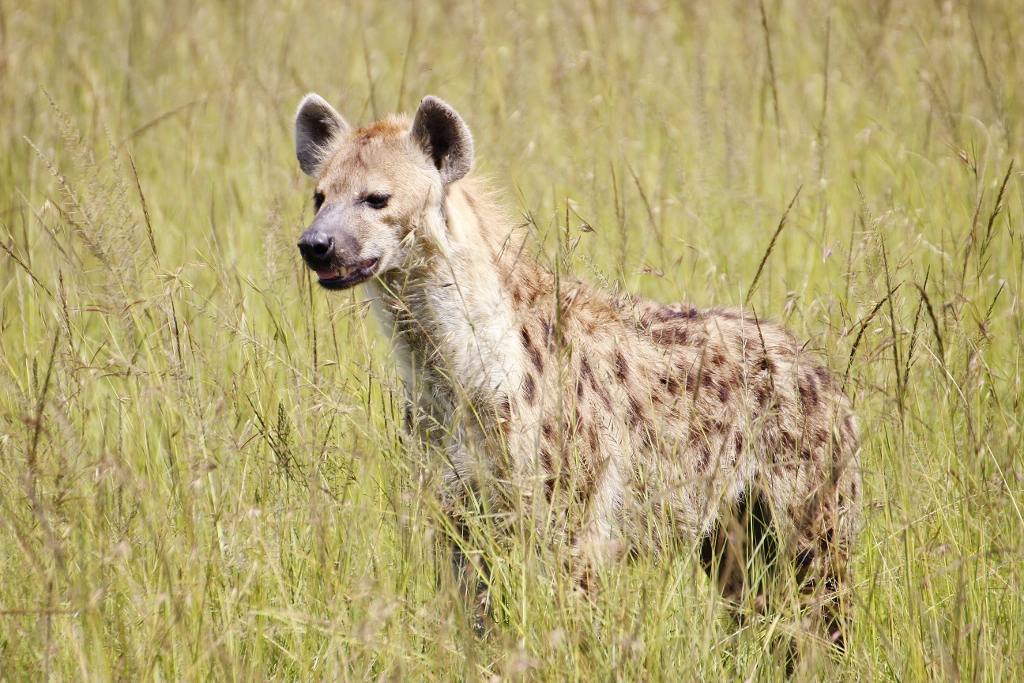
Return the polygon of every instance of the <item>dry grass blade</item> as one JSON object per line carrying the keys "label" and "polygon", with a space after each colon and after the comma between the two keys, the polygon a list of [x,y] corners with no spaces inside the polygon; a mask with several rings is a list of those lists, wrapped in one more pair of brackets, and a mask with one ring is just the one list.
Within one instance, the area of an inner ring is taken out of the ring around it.
{"label": "dry grass blade", "polygon": [[1011,160],[999,188],[993,208],[986,225],[986,232],[978,251],[979,264],[979,275],[985,271],[988,263],[987,258],[988,251],[994,237],[993,227],[997,217],[1004,211],[1004,201],[1006,188],[1013,171],[1014,162]]}
{"label": "dry grass blade", "polygon": [[760,0],[759,6],[767,59],[769,80],[771,90],[773,109],[777,126],[778,145],[781,153],[782,147],[781,134],[782,126],[779,103],[777,83],[774,60],[772,52],[770,32],[769,30],[767,14],[764,1]]}
{"label": "dry grass blade", "polygon": [[752,295],[755,290],[767,261],[770,256],[778,238],[786,224],[789,213],[800,194],[802,188],[801,184],[797,189],[792,199],[784,212],[760,262],[752,282],[748,289],[744,300],[749,301]]}
{"label": "dry grass blade", "polygon": [[[856,353],[867,329],[867,326],[885,303],[890,302],[890,298],[895,290],[892,290],[884,297],[877,302],[868,315],[857,324],[858,332],[851,347],[848,363],[844,376],[844,387],[849,378]],[[901,285],[897,285],[897,289]]]}
{"label": "dry grass blade", "polygon": [[929,297],[924,287],[916,283],[914,283],[920,294],[921,300],[923,301],[930,320],[931,320],[934,334],[938,348],[938,356],[941,362],[945,365],[945,349],[939,323]]}
{"label": "dry grass blade", "polygon": [[159,259],[148,207],[144,194],[142,190],[138,172],[133,155],[129,152],[129,159],[139,198],[144,217],[148,240],[154,260],[159,264]]}
{"label": "dry grass blade", "polygon": [[12,248],[0,241],[0,246],[16,264],[22,268],[36,284],[52,298],[53,296],[49,289],[39,280],[28,266],[14,252]]}

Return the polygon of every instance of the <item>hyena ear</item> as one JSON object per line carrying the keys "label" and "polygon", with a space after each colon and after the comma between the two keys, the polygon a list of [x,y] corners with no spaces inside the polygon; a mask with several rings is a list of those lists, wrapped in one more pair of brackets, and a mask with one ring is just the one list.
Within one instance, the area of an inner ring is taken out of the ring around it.
{"label": "hyena ear", "polygon": [[447,185],[465,176],[471,168],[473,157],[473,143],[472,136],[467,125],[454,109],[438,98],[428,95],[422,101],[415,114],[410,134],[411,138],[430,158],[439,172],[443,183]]}
{"label": "hyena ear", "polygon": [[334,140],[349,131],[349,125],[335,109],[316,93],[310,93],[300,102],[295,121],[295,134],[296,154],[302,171],[315,178],[321,165],[325,160]]}

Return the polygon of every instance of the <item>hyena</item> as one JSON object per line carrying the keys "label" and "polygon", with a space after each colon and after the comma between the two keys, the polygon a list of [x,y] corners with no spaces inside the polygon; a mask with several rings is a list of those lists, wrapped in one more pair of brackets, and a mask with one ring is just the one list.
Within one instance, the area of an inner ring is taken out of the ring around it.
{"label": "hyena", "polygon": [[353,128],[323,99],[312,93],[301,102],[295,122],[296,152],[302,171],[316,179],[314,220],[297,245],[324,289],[343,290],[365,282],[376,313],[391,338],[410,392],[412,422],[425,439],[441,445],[442,497],[456,516],[469,496],[490,510],[540,518],[569,549],[570,571],[583,592],[590,587],[595,566],[628,553],[659,553],[679,543],[691,546],[729,604],[764,605],[751,575],[752,558],[762,557],[770,573],[787,575],[821,634],[841,646],[848,615],[848,558],[856,533],[861,499],[857,431],[850,405],[834,378],[779,326],[738,309],[666,305],[634,296],[620,296],[561,277],[531,257],[524,232],[505,215],[498,200],[472,171],[474,143],[465,121],[441,99],[425,97],[412,118],[391,115],[365,128]]}

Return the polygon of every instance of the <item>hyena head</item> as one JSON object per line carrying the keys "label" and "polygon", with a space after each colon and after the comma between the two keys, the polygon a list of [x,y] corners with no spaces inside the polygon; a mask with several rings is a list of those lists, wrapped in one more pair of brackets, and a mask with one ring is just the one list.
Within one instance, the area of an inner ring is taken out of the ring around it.
{"label": "hyena head", "polygon": [[444,229],[443,204],[447,186],[463,177],[472,167],[473,141],[467,125],[452,108],[436,97],[424,98],[411,121],[406,117],[389,117],[363,129],[354,129],[320,96],[311,93],[301,101],[295,120],[296,152],[301,169],[317,181],[314,197],[315,218],[298,243],[304,261],[319,277],[319,285],[329,289],[345,289],[407,266],[418,241],[440,239]]}

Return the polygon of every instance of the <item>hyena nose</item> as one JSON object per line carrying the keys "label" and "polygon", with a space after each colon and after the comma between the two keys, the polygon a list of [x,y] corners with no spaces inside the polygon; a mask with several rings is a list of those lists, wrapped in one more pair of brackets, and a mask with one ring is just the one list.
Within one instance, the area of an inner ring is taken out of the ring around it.
{"label": "hyena nose", "polygon": [[298,247],[304,259],[308,261],[323,261],[330,258],[334,253],[335,242],[333,237],[322,232],[307,231],[301,238],[298,243]]}

